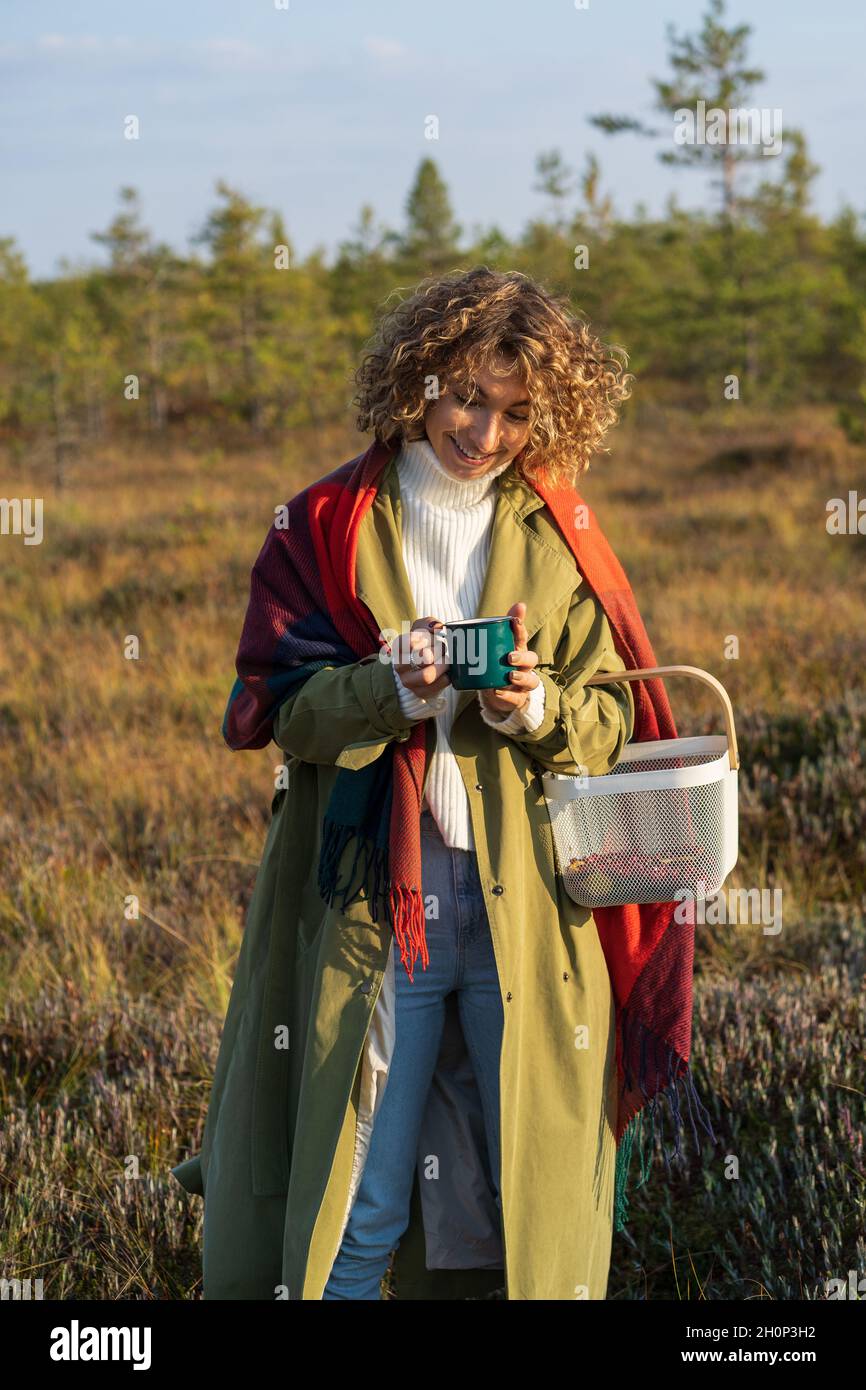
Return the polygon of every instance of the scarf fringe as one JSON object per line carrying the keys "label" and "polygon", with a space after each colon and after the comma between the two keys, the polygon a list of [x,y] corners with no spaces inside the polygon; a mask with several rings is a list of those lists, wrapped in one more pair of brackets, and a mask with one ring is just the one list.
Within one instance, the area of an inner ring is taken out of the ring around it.
{"label": "scarf fringe", "polygon": [[390,917],[401,956],[401,961],[409,976],[410,982],[414,983],[413,973],[416,960],[420,954],[423,969],[430,963],[426,939],[424,904],[420,890],[395,883],[391,888],[389,897]]}
{"label": "scarf fringe", "polygon": [[[698,1152],[703,1152],[695,1122],[696,1118],[714,1145],[718,1140],[712,1128],[711,1118],[698,1093],[690,1065],[667,1043],[646,1026],[642,1020],[623,1009],[621,1013],[622,1051],[625,1078],[621,1094],[634,1088],[635,1081],[630,1063],[639,1048],[637,1085],[646,1103],[628,1122],[617,1147],[614,1201],[614,1231],[620,1232],[628,1220],[629,1201],[627,1193],[628,1177],[635,1141],[638,1145],[640,1172],[635,1191],[643,1186],[649,1177],[652,1154],[656,1146],[656,1123],[658,1118],[660,1144],[668,1176],[671,1172],[669,1155],[664,1142],[664,1100],[669,1108],[675,1145],[672,1157],[681,1157],[681,1140],[684,1129],[684,1117],[679,1088],[683,1081],[692,1132]],[[652,1051],[652,1077],[668,1076],[666,1082],[650,1097],[646,1088],[650,1075],[647,1063],[650,1047]],[[646,1135],[648,1123],[651,1131]]]}
{"label": "scarf fringe", "polygon": [[[326,817],[323,822],[322,846],[318,869],[318,886],[320,894],[329,905],[336,899],[343,908],[360,898],[364,888],[368,886],[371,916],[377,921],[383,918],[394,932],[400,952],[401,961],[412,983],[415,964],[420,955],[424,970],[430,962],[426,939],[424,904],[420,889],[399,884],[389,885],[389,857],[387,848],[378,847],[370,838],[361,836],[355,827],[340,824]],[[352,838],[357,840],[353,860],[342,883],[338,882],[339,864]]]}
{"label": "scarf fringe", "polygon": [[[376,920],[387,908],[388,848],[378,847],[372,839],[360,835],[356,827],[331,820],[326,816],[323,822],[321,851],[318,867],[318,888],[321,896],[330,906],[336,898],[343,908],[362,897],[362,889],[368,887],[372,918]],[[347,874],[342,883],[338,881],[339,865],[349,843],[354,838],[356,842],[355,853]]]}

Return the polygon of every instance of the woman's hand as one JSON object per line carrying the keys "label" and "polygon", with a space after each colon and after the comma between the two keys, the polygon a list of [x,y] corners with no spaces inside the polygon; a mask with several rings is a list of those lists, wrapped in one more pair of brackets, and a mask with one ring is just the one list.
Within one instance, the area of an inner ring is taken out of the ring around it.
{"label": "woman's hand", "polygon": [[478,692],[481,702],[491,712],[507,716],[515,710],[523,707],[529,699],[529,691],[540,684],[539,676],[532,669],[538,662],[538,655],[528,649],[526,628],[523,621],[526,611],[526,603],[518,602],[509,609],[507,616],[511,617],[516,649],[509,653],[508,659],[516,669],[509,673],[509,685],[494,689],[483,689]]}
{"label": "woman's hand", "polygon": [[443,622],[433,617],[425,617],[414,622],[409,632],[395,639],[391,646],[392,661],[395,669],[405,687],[421,699],[428,699],[436,695],[450,683],[449,664],[445,658],[443,642],[435,642],[433,633],[444,626]]}

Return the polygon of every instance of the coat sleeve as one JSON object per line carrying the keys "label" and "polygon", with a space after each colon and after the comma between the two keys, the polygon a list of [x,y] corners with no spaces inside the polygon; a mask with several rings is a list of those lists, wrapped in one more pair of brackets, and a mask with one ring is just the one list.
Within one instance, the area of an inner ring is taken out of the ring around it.
{"label": "coat sleeve", "polygon": [[281,749],[301,762],[359,769],[377,758],[390,740],[408,740],[414,720],[402,709],[391,665],[372,655],[346,665],[323,668],[312,675],[299,690],[282,704],[274,718],[273,739]]}
{"label": "coat sleeve", "polygon": [[586,679],[597,672],[627,669],[616,651],[607,615],[593,593],[580,587],[572,598],[566,628],[554,655],[555,675],[545,668],[536,672],[545,688],[544,715],[538,727],[509,734],[543,769],[576,776],[583,768],[591,775],[604,775],[619,759],[623,748],[634,732],[634,699],[629,681],[587,687]]}

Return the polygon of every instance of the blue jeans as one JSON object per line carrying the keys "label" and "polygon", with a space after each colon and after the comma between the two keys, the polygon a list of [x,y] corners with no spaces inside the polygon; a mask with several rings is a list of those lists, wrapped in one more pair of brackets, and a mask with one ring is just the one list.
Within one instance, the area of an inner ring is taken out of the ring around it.
{"label": "blue jeans", "polygon": [[481,1096],[490,1165],[498,1197],[500,1156],[499,1131],[499,1066],[504,1017],[497,968],[475,852],[446,846],[431,813],[425,809],[421,815],[422,891],[426,901],[431,893],[438,898],[438,918],[428,915],[425,925],[430,960],[426,971],[417,962],[412,985],[399,958],[395,960],[395,1042],[384,1095],[373,1125],[368,1153],[343,1239],[323,1294],[323,1299],[379,1300],[381,1281],[408,1225],[421,1123],[442,1037],[446,995],[456,990],[461,1026]]}

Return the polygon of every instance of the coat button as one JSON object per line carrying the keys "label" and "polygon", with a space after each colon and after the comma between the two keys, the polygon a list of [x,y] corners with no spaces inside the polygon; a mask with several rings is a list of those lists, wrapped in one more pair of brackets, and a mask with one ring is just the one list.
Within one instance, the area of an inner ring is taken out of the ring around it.
{"label": "coat button", "polygon": [[360,992],[365,995],[368,995],[372,992],[373,986],[372,982],[368,981],[361,985]]}
{"label": "coat button", "polygon": [[508,991],[506,996],[506,1000],[510,1002],[512,998],[512,992]]}
{"label": "coat button", "polygon": [[494,895],[500,895],[505,891],[502,885],[497,884],[493,886],[492,891]]}
{"label": "coat button", "polygon": [[483,784],[477,783],[475,785],[475,789],[479,791],[483,790],[482,785]]}

